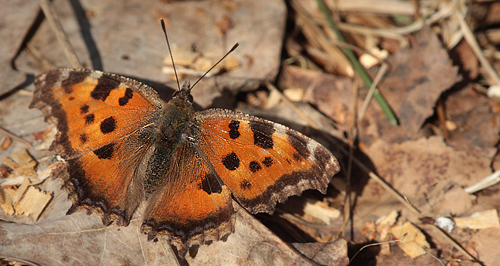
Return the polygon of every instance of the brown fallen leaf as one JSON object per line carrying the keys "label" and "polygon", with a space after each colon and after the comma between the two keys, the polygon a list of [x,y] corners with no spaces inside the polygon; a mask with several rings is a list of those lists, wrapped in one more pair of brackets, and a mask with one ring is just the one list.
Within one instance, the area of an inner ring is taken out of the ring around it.
{"label": "brown fallen leaf", "polygon": [[500,243],[500,229],[496,228],[492,229],[488,229],[480,230],[466,242],[470,244],[474,243],[473,248],[477,252],[478,256],[477,256],[484,265],[497,265],[500,260],[500,252],[498,252],[498,247]]}
{"label": "brown fallen leaf", "polygon": [[19,48],[22,44],[26,35],[36,18],[38,9],[38,2],[33,1],[19,2],[4,1],[6,2],[2,2],[2,8],[0,11],[0,34],[0,39],[5,40],[0,47],[0,63],[3,67],[0,73],[0,79],[2,83],[0,87],[0,96],[21,85],[26,79],[26,73],[13,68],[14,64],[12,62],[19,52]]}
{"label": "brown fallen leaf", "polygon": [[321,112],[337,122],[340,130],[347,130],[352,124],[352,120],[353,86],[350,78],[328,74],[317,71],[309,70],[294,66],[284,66],[278,81],[280,87],[286,90],[296,88],[303,90],[303,94],[302,101],[315,105]]}
{"label": "brown fallen leaf", "polygon": [[[453,65],[448,53],[434,32],[428,27],[424,27],[415,37],[414,46],[402,49],[388,58],[389,70],[388,74],[381,82],[379,88],[402,125],[398,127],[391,126],[381,114],[370,119],[372,124],[377,124],[382,137],[390,142],[399,142],[410,139],[418,138],[420,129],[426,120],[433,114],[436,102],[440,95],[461,79],[458,74],[458,68]],[[373,104],[374,109],[379,109]]]}
{"label": "brown fallen leaf", "polygon": [[408,255],[412,258],[415,258],[420,256],[426,254],[426,249],[430,248],[430,244],[426,240],[425,235],[415,226],[411,222],[407,222],[402,225],[393,227],[391,231],[393,235],[399,239],[398,246]]}
{"label": "brown fallen leaf", "polygon": [[[0,247],[0,253],[45,265],[57,262],[74,265],[83,261],[92,264],[122,265],[125,261],[133,265],[175,265],[177,259],[170,250],[170,246],[164,242],[147,241],[147,236],[140,234],[140,212],[136,213],[127,227],[113,226],[103,226],[101,219],[97,214],[88,215],[82,212],[77,212],[67,217],[63,211],[33,225],[0,222],[0,228],[5,234]],[[237,204],[233,204],[237,214],[235,227],[236,231],[228,237],[226,241],[215,242],[210,245],[191,248],[186,258],[188,265],[274,265],[278,264],[285,265],[299,264],[304,265],[315,265],[294,249],[277,237],[256,219]],[[329,254],[327,260],[345,262],[333,265],[346,265],[347,255],[345,242],[341,241],[333,248],[339,251],[334,254]],[[322,243],[323,247],[334,247],[327,244]],[[42,252],[51,256],[38,256]],[[82,249],[82,246],[93,247]],[[60,247],[64,242],[64,248]]]}
{"label": "brown fallen leaf", "polygon": [[490,99],[474,90],[470,86],[462,90],[449,96],[445,102],[447,117],[457,126],[456,130],[451,131],[450,138],[447,143],[459,150],[468,152],[478,156],[489,158],[493,158],[497,153],[497,149],[496,144],[498,143],[500,135],[500,116],[492,111],[496,101]]}

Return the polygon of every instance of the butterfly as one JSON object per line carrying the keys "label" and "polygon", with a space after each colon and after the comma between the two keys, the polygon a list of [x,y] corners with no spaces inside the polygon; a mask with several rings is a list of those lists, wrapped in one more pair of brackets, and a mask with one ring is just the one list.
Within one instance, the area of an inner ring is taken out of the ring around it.
{"label": "butterfly", "polygon": [[146,205],[141,229],[150,240],[165,236],[177,249],[179,256],[184,257],[190,246],[210,243],[234,232],[235,212],[232,204],[233,198],[250,213],[272,213],[276,204],[307,189],[316,189],[324,193],[332,176],[340,170],[337,159],[322,145],[298,132],[276,123],[238,112],[222,109],[210,109],[199,112],[194,111],[190,84],[186,83],[174,93],[170,101],[164,102],[152,88],[132,79],[95,70],[65,68],[45,72],[34,78],[35,92],[30,108],[39,108],[43,113],[46,121],[57,126],[58,132],[51,148],[65,160],[68,176],[64,182],[73,203],[67,214],[80,210],[99,213],[105,226],[114,223],[124,226],[128,225],[133,214],[142,202]]}

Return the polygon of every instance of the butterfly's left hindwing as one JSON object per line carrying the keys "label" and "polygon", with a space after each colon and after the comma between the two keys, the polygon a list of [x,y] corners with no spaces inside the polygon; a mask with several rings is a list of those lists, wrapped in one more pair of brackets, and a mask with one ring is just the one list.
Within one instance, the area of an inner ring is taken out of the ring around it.
{"label": "butterfly's left hindwing", "polygon": [[[234,213],[230,191],[218,178],[204,158],[191,143],[179,146],[170,153],[155,153],[150,160],[150,168],[156,171],[149,171],[146,179],[160,180],[164,182],[158,185],[158,189],[148,198],[142,229],[149,234],[150,239],[154,239],[159,231],[166,236],[177,248],[180,255],[184,256],[191,245],[197,245],[218,240],[234,230]],[[159,176],[164,178],[157,178]]]}

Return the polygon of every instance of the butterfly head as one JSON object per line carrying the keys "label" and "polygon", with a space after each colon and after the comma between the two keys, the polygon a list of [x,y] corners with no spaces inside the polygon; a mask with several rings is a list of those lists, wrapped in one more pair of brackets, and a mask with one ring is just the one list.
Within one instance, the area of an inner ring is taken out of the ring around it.
{"label": "butterfly head", "polygon": [[193,102],[193,97],[190,92],[192,88],[189,81],[185,81],[181,89],[175,92],[174,93],[172,97],[174,98],[172,99],[177,99],[183,102],[188,102],[186,103],[192,104]]}

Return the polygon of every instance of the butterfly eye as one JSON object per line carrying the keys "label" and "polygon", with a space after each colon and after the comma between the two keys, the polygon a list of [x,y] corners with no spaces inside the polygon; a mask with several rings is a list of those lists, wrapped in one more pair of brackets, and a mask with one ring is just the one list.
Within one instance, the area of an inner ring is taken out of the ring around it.
{"label": "butterfly eye", "polygon": [[175,91],[172,96],[172,98],[177,97],[177,96],[180,91]]}
{"label": "butterfly eye", "polygon": [[191,94],[187,96],[189,97],[187,98],[188,102],[193,103],[194,100],[192,95]]}

